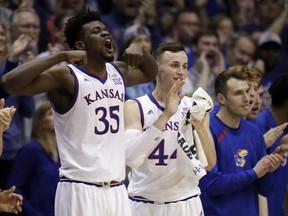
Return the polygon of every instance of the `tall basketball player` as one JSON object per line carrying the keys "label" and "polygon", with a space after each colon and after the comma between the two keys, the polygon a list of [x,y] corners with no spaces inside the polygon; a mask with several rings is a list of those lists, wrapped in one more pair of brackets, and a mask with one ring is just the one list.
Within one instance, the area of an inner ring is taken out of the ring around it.
{"label": "tall basketball player", "polygon": [[[35,95],[40,93],[47,92],[53,108],[54,121],[57,140],[61,163],[60,172],[60,181],[57,188],[56,197],[55,216],[62,216],[123,215],[127,216],[131,214],[126,188],[121,182],[125,176],[124,119],[123,115],[125,92],[125,85],[129,86],[153,81],[157,73],[157,66],[153,57],[134,43],[129,46],[124,53],[126,62],[118,62],[112,63],[114,56],[113,43],[112,38],[106,27],[102,22],[97,12],[87,10],[67,20],[64,32],[68,44],[74,51],[61,52],[23,64],[4,76],[1,81],[2,87],[11,94],[26,95]],[[54,66],[64,60],[71,64],[67,66]]]}

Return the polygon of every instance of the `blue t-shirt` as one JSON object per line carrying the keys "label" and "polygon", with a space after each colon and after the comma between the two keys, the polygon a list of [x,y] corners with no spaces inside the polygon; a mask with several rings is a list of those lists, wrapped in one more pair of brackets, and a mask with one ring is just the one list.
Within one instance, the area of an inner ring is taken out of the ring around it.
{"label": "blue t-shirt", "polygon": [[261,194],[265,196],[271,193],[273,183],[272,174],[267,174],[257,180],[257,176],[253,169],[253,168],[262,157],[266,155],[264,139],[258,128],[254,125],[243,119],[241,119],[239,127],[237,129],[231,128],[224,124],[216,115],[211,115],[210,128],[215,145],[217,157],[217,162],[215,167],[210,171],[200,180],[201,196],[202,203],[205,215],[234,216],[252,216],[259,215],[258,200],[258,194]]}

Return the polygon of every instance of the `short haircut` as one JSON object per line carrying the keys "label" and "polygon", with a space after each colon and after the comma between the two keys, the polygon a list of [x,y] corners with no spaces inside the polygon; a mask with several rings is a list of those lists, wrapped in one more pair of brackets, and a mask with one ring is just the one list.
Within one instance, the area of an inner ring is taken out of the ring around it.
{"label": "short haircut", "polygon": [[249,68],[249,70],[244,70],[243,73],[244,71],[244,76],[246,77],[249,82],[256,82],[258,85],[259,87],[262,83],[262,78],[263,74],[259,69],[255,68]]}
{"label": "short haircut", "polygon": [[246,71],[247,71],[250,69],[244,66],[233,66],[220,73],[216,78],[214,83],[214,87],[215,95],[219,94],[219,93],[224,95],[225,97],[227,94],[227,81],[232,78],[239,80],[243,80],[243,81],[247,80],[247,77],[245,75]]}
{"label": "short haircut", "polygon": [[39,21],[40,22],[39,16],[38,15],[34,9],[30,7],[20,7],[13,11],[12,15],[11,13],[10,21],[10,25],[13,26],[17,25],[18,23],[17,17],[16,15],[20,13],[24,13],[25,12],[30,13],[35,15]]}
{"label": "short haircut", "polygon": [[66,42],[70,48],[75,49],[75,42],[79,40],[79,39],[82,35],[82,27],[83,25],[92,21],[100,21],[102,22],[101,18],[98,12],[96,11],[90,11],[89,9],[87,10],[81,11],[81,12],[74,16],[69,18],[66,23],[65,26],[64,31],[64,35],[66,39],[65,43]]}
{"label": "short haircut", "polygon": [[269,94],[271,95],[272,103],[271,102],[272,107],[279,108],[287,101],[288,101],[288,76],[287,74],[283,74],[283,75],[278,76],[272,83],[268,90]]}
{"label": "short haircut", "polygon": [[181,44],[177,42],[162,42],[164,43],[159,44],[157,48],[153,51],[153,55],[156,60],[157,61],[158,61],[163,53],[167,51],[174,53],[181,52],[179,51],[184,51],[185,53],[185,49],[182,44]]}
{"label": "short haircut", "polygon": [[243,65],[239,65],[235,66],[232,66],[228,69],[228,73],[230,70],[230,72],[235,70],[240,72],[244,74],[243,75],[246,79],[247,81],[251,82],[255,82],[260,86],[262,82],[262,78],[263,74],[259,69],[255,68],[248,68],[247,66]]}

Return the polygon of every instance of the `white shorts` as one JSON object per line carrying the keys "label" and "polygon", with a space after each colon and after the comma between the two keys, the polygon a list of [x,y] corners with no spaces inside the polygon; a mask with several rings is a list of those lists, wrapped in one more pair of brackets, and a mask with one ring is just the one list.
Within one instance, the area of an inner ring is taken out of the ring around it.
{"label": "white shorts", "polygon": [[55,216],[101,216],[105,215],[110,216],[130,216],[132,215],[127,192],[125,185],[123,184],[111,187],[104,186],[104,187],[87,183],[63,182],[58,182],[55,200]]}
{"label": "white shorts", "polygon": [[133,216],[189,216],[204,216],[204,213],[200,197],[196,196],[197,197],[194,197],[184,201],[180,201],[166,204],[157,204],[138,201],[134,201],[130,199],[130,203],[132,210],[132,212]]}

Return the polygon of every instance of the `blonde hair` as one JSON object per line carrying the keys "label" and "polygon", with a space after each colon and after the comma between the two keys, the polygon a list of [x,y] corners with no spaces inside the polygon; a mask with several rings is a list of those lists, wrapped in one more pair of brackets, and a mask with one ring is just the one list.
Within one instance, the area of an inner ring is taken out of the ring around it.
{"label": "blonde hair", "polygon": [[227,72],[235,71],[243,73],[244,77],[249,81],[251,82],[255,82],[260,86],[262,82],[262,78],[263,74],[262,73],[259,69],[255,68],[249,68],[243,65],[238,65],[240,66],[233,66],[227,69]]}
{"label": "blonde hair", "polygon": [[32,127],[31,138],[37,141],[43,148],[47,154],[51,156],[52,155],[52,151],[48,141],[44,133],[43,120],[43,119],[45,115],[51,108],[50,102],[46,101],[45,102],[41,104],[34,114],[33,119]]}

